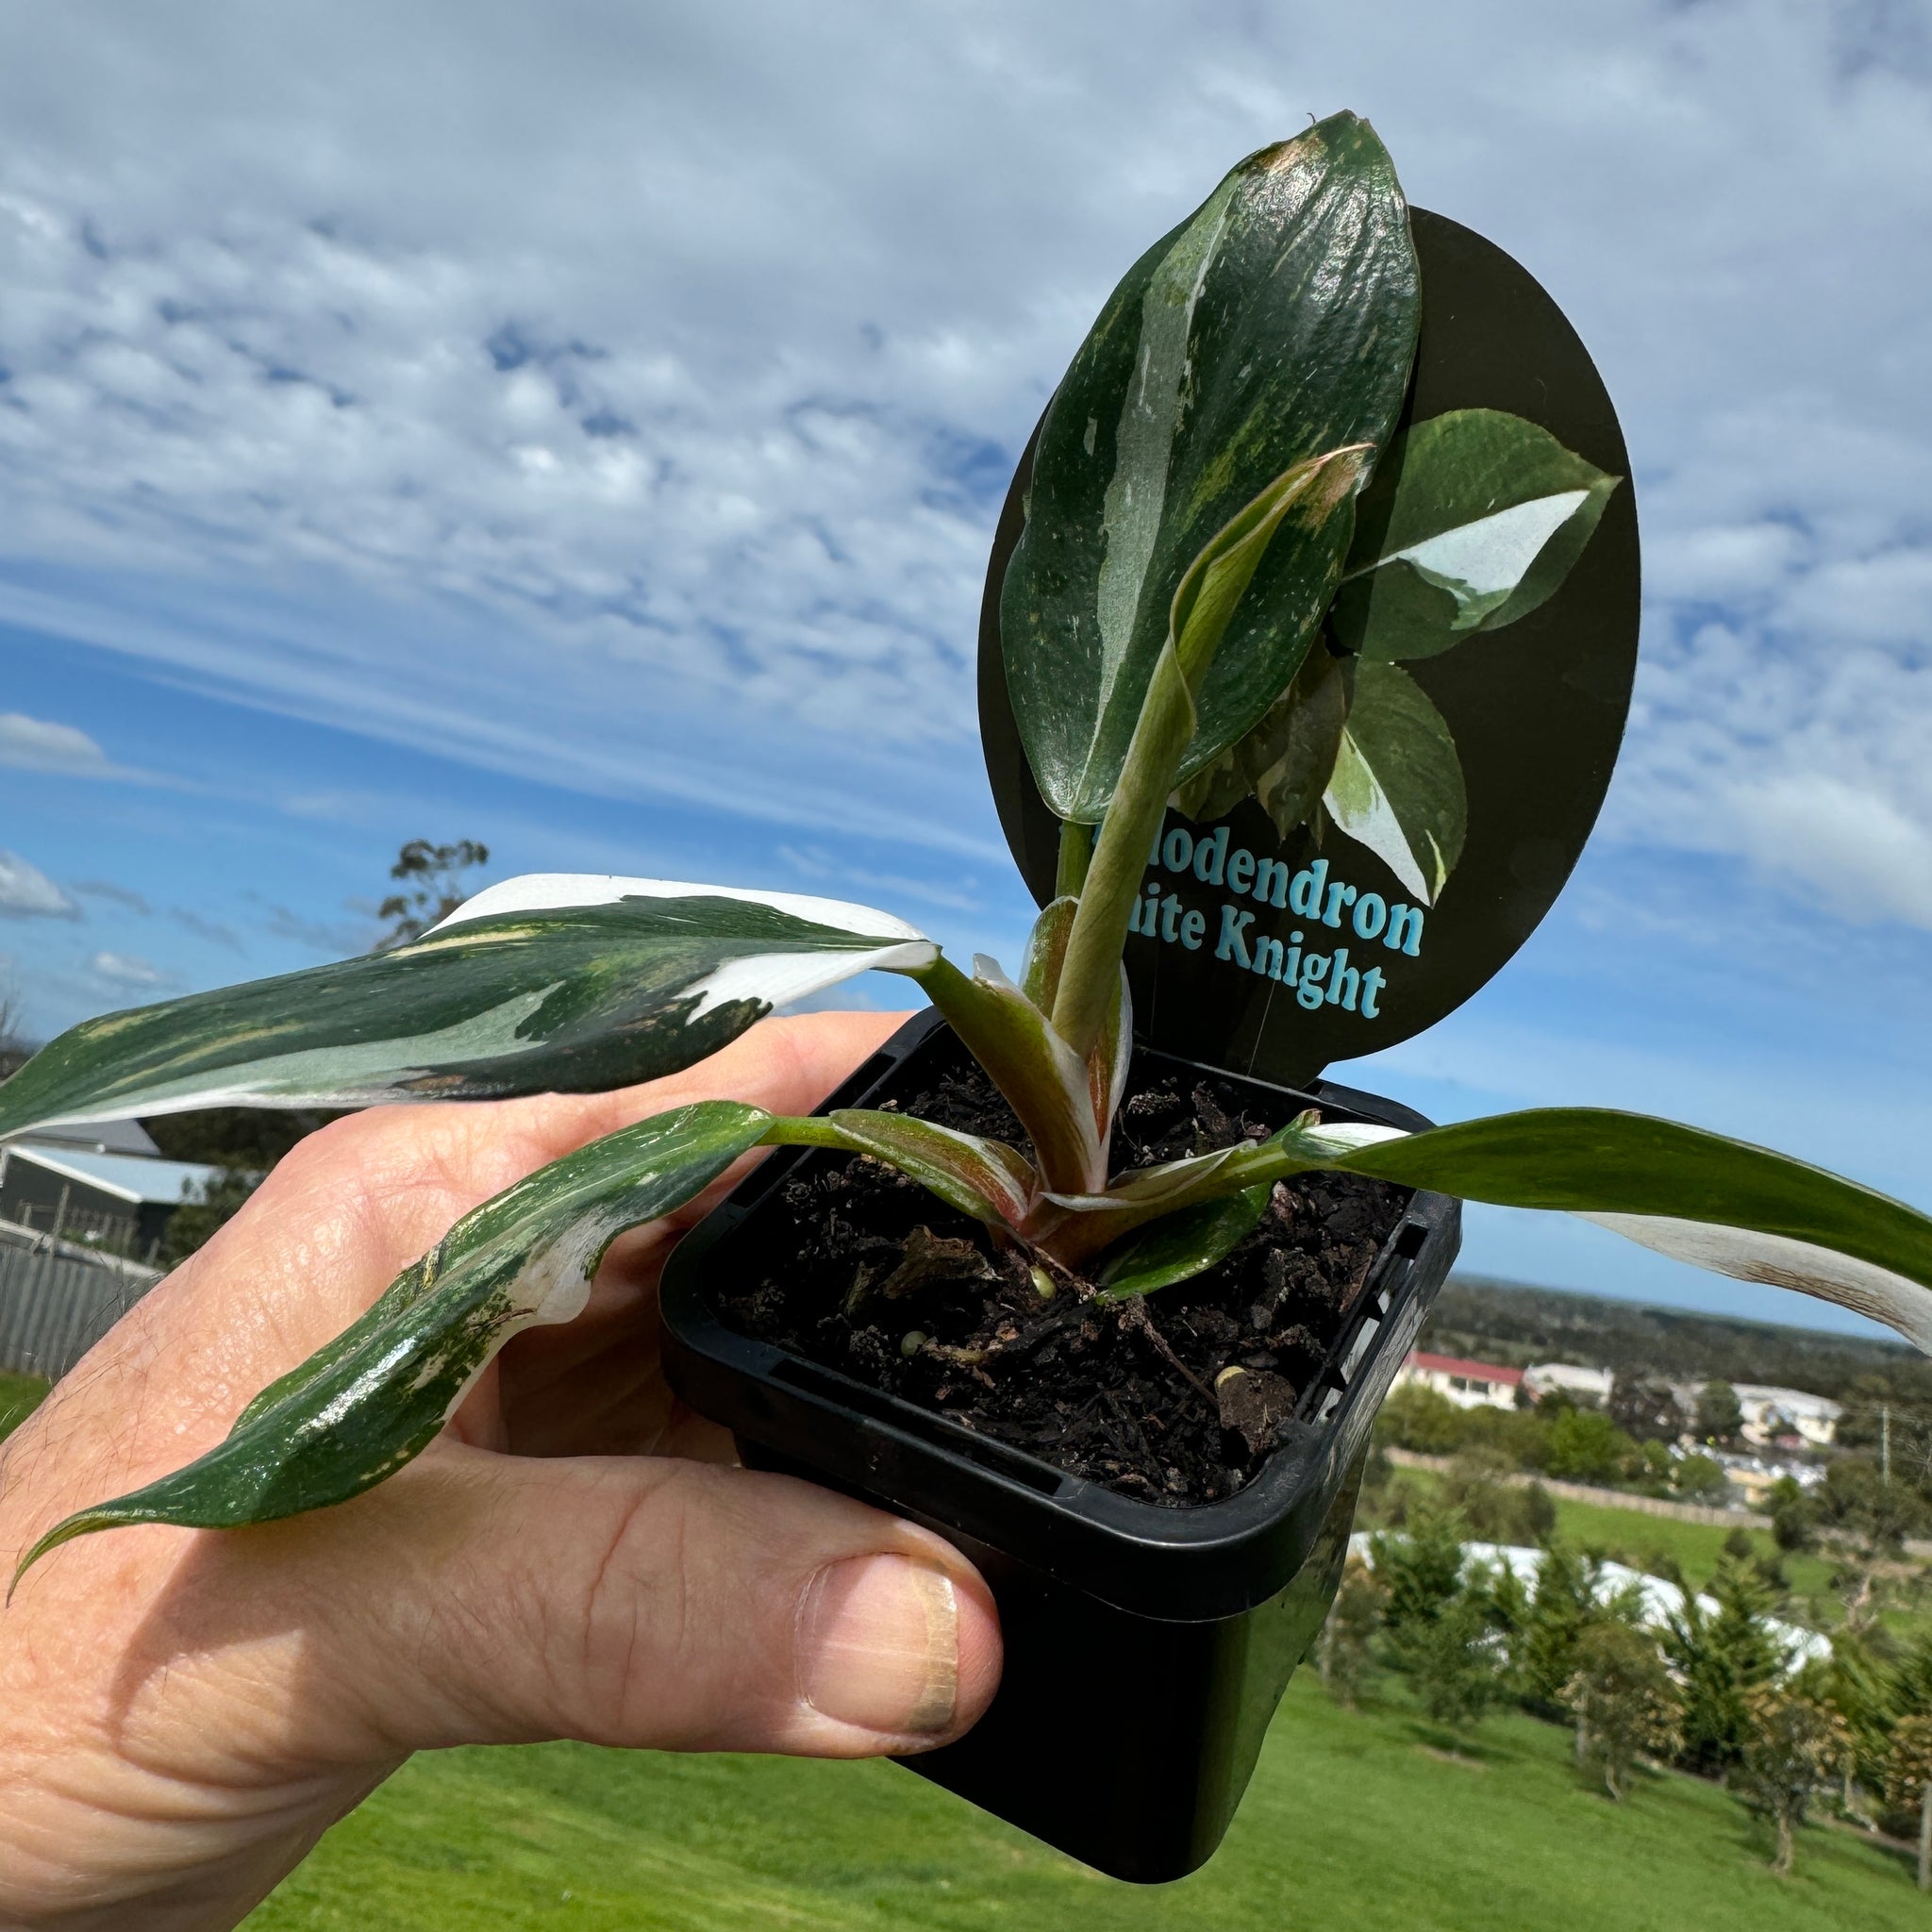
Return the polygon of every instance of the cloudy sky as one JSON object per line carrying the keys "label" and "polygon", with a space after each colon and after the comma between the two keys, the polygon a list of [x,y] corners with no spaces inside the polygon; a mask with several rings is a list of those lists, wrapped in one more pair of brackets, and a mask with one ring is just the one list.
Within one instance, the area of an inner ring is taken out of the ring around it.
{"label": "cloudy sky", "polygon": [[[974,721],[972,650],[991,522],[1022,441],[1110,283],[1242,153],[1344,106],[1375,121],[1415,201],[1483,230],[1532,268],[1590,342],[1624,416],[1646,539],[1645,660],[1624,760],[1595,844],[1544,928],[1494,985],[1428,1037],[1342,1071],[1443,1117],[1565,1099],[1657,1109],[1800,1152],[1932,1207],[1932,11],[1915,0],[1604,0],[1588,9],[1508,0],[1390,5],[706,5],[427,0],[395,6],[30,8],[9,0],[0,85],[0,951],[38,1036],[95,1011],[360,949],[395,846],[415,835],[486,840],[493,873],[591,868],[827,892],[887,904],[955,944],[1014,955],[1027,912],[988,802]],[[1465,1262],[1475,1271],[1806,1320],[1807,1304],[1706,1281],[1580,1226],[1473,1215]]]}

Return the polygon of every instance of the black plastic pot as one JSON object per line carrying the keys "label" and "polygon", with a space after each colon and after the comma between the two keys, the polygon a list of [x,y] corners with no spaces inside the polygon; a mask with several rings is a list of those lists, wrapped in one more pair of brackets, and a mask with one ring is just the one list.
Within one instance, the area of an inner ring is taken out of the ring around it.
{"label": "black plastic pot", "polygon": [[[774,1155],[673,1253],[661,1291],[665,1367],[673,1387],[698,1412],[733,1429],[747,1465],[797,1474],[882,1507],[941,1532],[980,1567],[997,1599],[1006,1644],[1005,1676],[992,1707],[964,1740],[905,1764],[1107,1874],[1146,1883],[1182,1877],[1211,1856],[1233,1816],[1283,1690],[1324,1620],[1341,1575],[1371,1424],[1459,1245],[1459,1202],[1418,1193],[1378,1257],[1323,1374],[1303,1393],[1288,1438],[1247,1488],[1224,1502],[1176,1509],[1125,1497],[980,1436],[949,1420],[724,1327],[714,1312],[710,1288],[767,1266],[760,1208],[799,1160],[828,1158],[803,1150]],[[935,1011],[911,1020],[822,1108],[872,1105],[924,1085],[939,1058],[962,1051]],[[1387,1100],[1317,1081],[1296,1103],[1320,1106],[1326,1116],[1421,1128],[1429,1123]],[[1141,1048],[1138,1061],[1208,1073]]]}

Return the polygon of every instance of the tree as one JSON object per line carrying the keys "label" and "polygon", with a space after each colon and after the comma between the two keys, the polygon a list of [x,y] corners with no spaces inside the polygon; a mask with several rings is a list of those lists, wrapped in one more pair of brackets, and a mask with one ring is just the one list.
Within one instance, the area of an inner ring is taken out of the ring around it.
{"label": "tree", "polygon": [[1375,1536],[1370,1544],[1374,1573],[1388,1593],[1386,1620],[1391,1631],[1400,1632],[1405,1626],[1436,1620],[1460,1592],[1463,1563],[1463,1519],[1431,1501],[1424,1501],[1411,1509],[1402,1537]]}
{"label": "tree", "polygon": [[1624,1622],[1597,1621],[1581,1629],[1575,1646],[1576,1666],[1563,1689],[1563,1701],[1576,1722],[1580,1760],[1598,1764],[1609,1797],[1620,1802],[1640,1757],[1674,1756],[1682,1740],[1683,1698],[1663,1662],[1654,1638]]}
{"label": "tree", "polygon": [[1896,1814],[1916,1816],[1918,1838],[1917,1882],[1921,1891],[1932,1890],[1932,1716],[1917,1715],[1905,1718],[1893,1728],[1886,1768],[1885,1794],[1889,1808]]}
{"label": "tree", "polygon": [[436,923],[461,906],[469,894],[459,882],[464,871],[489,863],[488,847],[467,839],[438,846],[419,838],[403,845],[389,875],[404,889],[388,896],[379,907],[377,917],[394,923],[373,950],[389,951],[415,940]]}
{"label": "tree", "polygon": [[1821,1511],[1819,1502],[1792,1477],[1782,1477],[1773,1484],[1766,1498],[1774,1539],[1780,1550],[1790,1553],[1803,1552],[1814,1547]]}
{"label": "tree", "polygon": [[1754,1565],[1726,1556],[1708,1585],[1710,1610],[1689,1589],[1662,1636],[1666,1655],[1674,1666],[1684,1689],[1684,1756],[1693,1769],[1721,1772],[1738,1761],[1749,1729],[1746,1700],[1753,1691],[1779,1677],[1788,1660],[1786,1650],[1772,1635],[1767,1623],[1776,1596]]}
{"label": "tree", "polygon": [[1712,1504],[1722,1501],[1728,1489],[1728,1479],[1722,1465],[1709,1456],[1698,1452],[1680,1457],[1674,1464],[1671,1475],[1672,1485],[1681,1496]]}
{"label": "tree", "polygon": [[1557,1417],[1550,1429],[1548,1470],[1557,1478],[1589,1483],[1609,1481],[1621,1474],[1632,1459],[1634,1444],[1602,1410],[1570,1408]]}
{"label": "tree", "polygon": [[1772,1821],[1777,1838],[1773,1871],[1782,1877],[1792,1870],[1796,1831],[1815,1792],[1837,1777],[1853,1750],[1851,1733],[1842,1717],[1825,1702],[1804,1692],[1766,1684],[1744,1693],[1745,1728],[1739,1758],[1731,1773],[1731,1782],[1749,1808]]}
{"label": "tree", "polygon": [[1391,1636],[1395,1664],[1409,1676],[1426,1715],[1433,1722],[1462,1733],[1478,1724],[1502,1689],[1494,1637],[1477,1597],[1459,1592],[1434,1617],[1398,1627]]}
{"label": "tree", "polygon": [[1607,1411],[1613,1423],[1637,1441],[1672,1442],[1682,1433],[1686,1419],[1670,1384],[1658,1377],[1637,1372],[1620,1372],[1613,1380]]}
{"label": "tree", "polygon": [[1727,1381],[1711,1380],[1703,1383],[1697,1397],[1694,1431],[1700,1440],[1723,1445],[1733,1443],[1738,1438],[1742,1425],[1742,1413],[1734,1387]]}
{"label": "tree", "polygon": [[1354,1708],[1372,1673],[1374,1641],[1387,1609],[1388,1592],[1365,1561],[1354,1557],[1348,1562],[1318,1643],[1318,1663],[1324,1688],[1346,1708]]}
{"label": "tree", "polygon": [[1407,1383],[1391,1391],[1377,1420],[1377,1434],[1395,1446],[1416,1454],[1436,1455],[1450,1454],[1460,1446],[1464,1434],[1464,1412],[1439,1391],[1420,1383]]}

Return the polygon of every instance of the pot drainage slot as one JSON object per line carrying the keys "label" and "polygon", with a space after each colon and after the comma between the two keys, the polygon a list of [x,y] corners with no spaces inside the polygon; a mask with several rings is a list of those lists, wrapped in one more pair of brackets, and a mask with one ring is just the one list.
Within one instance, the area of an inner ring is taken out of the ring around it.
{"label": "pot drainage slot", "polygon": [[1398,1232],[1394,1245],[1394,1252],[1401,1257],[1412,1260],[1420,1257],[1427,1241],[1430,1230],[1425,1223],[1411,1221],[1406,1223]]}

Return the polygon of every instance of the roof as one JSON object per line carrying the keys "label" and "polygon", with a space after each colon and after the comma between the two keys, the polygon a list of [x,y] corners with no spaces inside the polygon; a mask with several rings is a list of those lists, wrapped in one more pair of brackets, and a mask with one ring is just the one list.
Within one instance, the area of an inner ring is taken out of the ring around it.
{"label": "roof", "polygon": [[221,1171],[213,1166],[30,1142],[9,1142],[5,1151],[9,1158],[28,1161],[68,1180],[107,1192],[130,1203],[176,1205],[188,1197],[188,1189],[202,1187]]}
{"label": "roof", "polygon": [[132,1118],[36,1127],[21,1138],[27,1142],[92,1150],[97,1152],[158,1158],[159,1148],[138,1120]]}
{"label": "roof", "polygon": [[1523,1371],[1475,1360],[1436,1355],[1413,1350],[1407,1358],[1407,1365],[1421,1372],[1443,1374],[1514,1386],[1523,1382]]}
{"label": "roof", "polygon": [[1842,1413],[1842,1406],[1834,1401],[1810,1392],[1774,1385],[1733,1384],[1733,1389],[1740,1403],[1765,1404],[1792,1415],[1808,1414],[1834,1420]]}

